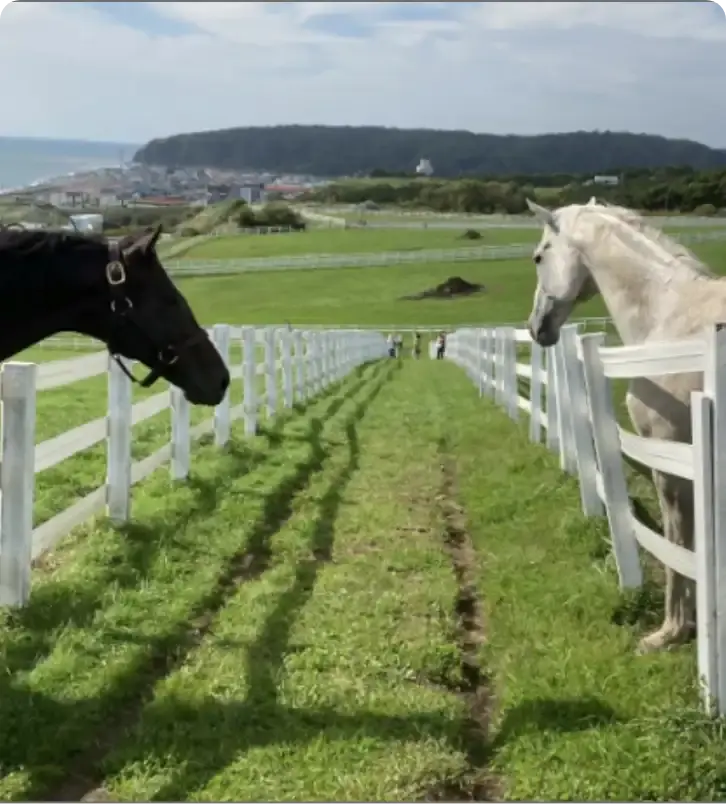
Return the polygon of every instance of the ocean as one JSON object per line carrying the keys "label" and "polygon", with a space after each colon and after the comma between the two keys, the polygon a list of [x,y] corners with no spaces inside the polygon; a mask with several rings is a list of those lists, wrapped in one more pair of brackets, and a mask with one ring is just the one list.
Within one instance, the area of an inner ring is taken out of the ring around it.
{"label": "ocean", "polygon": [[104,143],[73,140],[61,140],[7,137],[0,136],[0,191],[22,187],[51,178],[108,166],[116,166],[125,161],[129,161],[140,146],[136,144],[122,143]]}

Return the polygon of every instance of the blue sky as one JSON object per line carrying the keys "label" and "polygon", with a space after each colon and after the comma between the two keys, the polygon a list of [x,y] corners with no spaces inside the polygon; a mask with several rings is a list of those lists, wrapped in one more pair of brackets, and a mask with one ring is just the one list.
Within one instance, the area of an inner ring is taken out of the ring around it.
{"label": "blue sky", "polygon": [[178,132],[246,125],[297,123],[453,128],[496,133],[531,133],[583,129],[631,130],[691,138],[726,148],[722,84],[726,69],[726,14],[715,2],[590,2],[562,3],[421,3],[327,2],[271,3],[13,2],[0,14],[0,81],[5,107],[14,111],[0,120],[0,135],[28,135],[138,142]]}

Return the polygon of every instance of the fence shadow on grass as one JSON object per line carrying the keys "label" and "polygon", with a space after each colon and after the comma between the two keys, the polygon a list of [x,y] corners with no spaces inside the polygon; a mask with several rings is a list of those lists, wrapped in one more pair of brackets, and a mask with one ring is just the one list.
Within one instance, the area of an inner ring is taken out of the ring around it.
{"label": "fence shadow on grass", "polygon": [[[156,639],[145,639],[133,634],[119,634],[119,640],[142,646],[144,652],[126,673],[120,673],[98,698],[68,703],[31,690],[7,674],[0,683],[0,716],[5,724],[14,724],[0,736],[0,761],[4,774],[22,767],[31,779],[23,794],[26,799],[77,801],[101,781],[100,763],[134,725],[159,680],[173,671],[204,638],[215,618],[240,583],[257,577],[268,566],[270,554],[269,539],[291,515],[294,496],[308,485],[313,475],[321,469],[328,455],[321,438],[325,421],[336,415],[373,376],[377,381],[346,419],[346,427],[363,415],[368,405],[393,373],[377,370],[330,401],[310,423],[304,436],[311,447],[307,458],[296,465],[277,486],[266,495],[260,516],[247,531],[246,547],[231,558],[215,584],[194,606],[192,611]],[[208,517],[229,485],[249,466],[249,455],[233,446],[224,455],[229,464],[222,476],[207,480],[198,478],[194,500],[201,504],[195,518]],[[189,527],[190,509],[186,508],[166,522],[164,535],[155,530],[145,533],[139,524],[132,539],[138,565],[150,567],[153,546],[144,547],[146,534],[149,541],[172,537],[179,527]],[[51,626],[64,623],[46,614],[35,644],[50,645]],[[65,737],[35,745],[32,737],[40,730],[52,733],[57,727]],[[81,622],[89,624],[102,599],[90,597]],[[29,650],[15,664],[15,670],[24,669],[34,652]],[[320,524],[318,534],[319,547],[325,552],[326,529]],[[309,577],[309,568],[300,572],[301,588]],[[134,576],[135,583],[140,582],[138,571]]]}
{"label": "fence shadow on grass", "polygon": [[[384,374],[389,379],[396,370],[400,369],[400,365],[393,366],[379,361],[372,365],[366,364],[357,367],[348,377],[355,376],[357,382],[349,388],[346,394],[335,398],[326,411],[326,417],[332,417],[337,412],[345,401],[353,396],[367,384]],[[265,438],[271,447],[277,447],[285,441],[298,440],[305,441],[305,436],[301,437],[285,431],[286,424],[290,422],[294,413],[302,415],[318,400],[313,398],[296,404],[289,411],[285,411],[269,425],[266,423],[258,427],[258,434]]]}
{"label": "fence shadow on grass", "polygon": [[511,741],[534,732],[546,733],[550,732],[565,733],[574,733],[622,722],[610,705],[595,697],[557,699],[547,698],[525,700],[507,711],[490,745],[491,752],[495,752]]}
{"label": "fence shadow on grass", "polygon": [[[98,559],[83,578],[55,579],[34,586],[28,605],[22,609],[7,611],[2,614],[5,633],[0,636],[1,657],[0,668],[8,675],[28,670],[51,652],[58,629],[65,627],[81,628],[89,625],[102,605],[109,588],[126,589],[136,587],[146,578],[164,539],[173,538],[180,528],[208,517],[216,508],[219,497],[236,477],[253,471],[267,460],[268,454],[239,442],[231,441],[220,454],[219,476],[210,481],[192,472],[184,483],[192,493],[187,499],[171,508],[162,504],[159,515],[151,522],[130,522],[116,528],[108,527],[89,537],[93,542],[89,549],[99,551]],[[332,417],[346,401],[356,395],[369,379],[364,372],[371,365],[358,367],[356,383],[344,388],[342,394],[333,397],[322,413],[323,417]],[[281,429],[279,436],[268,441],[271,449],[279,447],[284,441]],[[318,397],[305,404],[305,410],[313,403],[320,404],[322,398]],[[110,541],[113,545],[111,552],[107,549]]]}
{"label": "fence shadow on grass", "polygon": [[[441,715],[427,714],[403,717],[382,715],[363,711],[354,715],[345,715],[331,708],[295,709],[279,703],[277,678],[290,650],[289,640],[294,623],[311,596],[320,570],[332,558],[334,527],[345,491],[359,464],[360,452],[356,426],[372,398],[382,389],[380,383],[369,397],[360,403],[346,423],[346,438],[349,454],[348,459],[319,501],[317,516],[310,528],[309,555],[297,564],[292,584],[278,599],[259,635],[247,651],[246,662],[249,692],[245,700],[231,703],[207,700],[200,705],[191,706],[179,700],[157,702],[145,712],[145,726],[155,738],[150,744],[141,742],[137,749],[146,760],[151,753],[166,763],[171,755],[177,760],[178,774],[154,794],[153,800],[164,801],[187,798],[252,747],[303,744],[318,739],[322,731],[334,739],[348,739],[355,735],[381,739],[418,741],[425,735],[457,743],[459,725]],[[189,734],[198,736],[185,744],[180,741],[178,727],[184,723],[194,724]],[[141,757],[124,753],[116,768],[107,765],[109,772],[119,771],[122,765]],[[163,734],[169,734],[168,744],[163,741]]]}

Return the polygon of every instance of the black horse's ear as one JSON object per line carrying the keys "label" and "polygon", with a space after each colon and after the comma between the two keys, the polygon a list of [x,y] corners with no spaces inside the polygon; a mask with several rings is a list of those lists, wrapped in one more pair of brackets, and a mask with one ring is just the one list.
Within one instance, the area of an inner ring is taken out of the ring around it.
{"label": "black horse's ear", "polygon": [[146,256],[152,252],[162,231],[162,224],[158,225],[147,230],[141,235],[133,239],[131,243],[123,249],[125,256],[131,256],[135,254]]}
{"label": "black horse's ear", "polygon": [[147,231],[137,243],[137,247],[145,254],[152,252],[162,232],[162,224],[157,224],[156,226]]}

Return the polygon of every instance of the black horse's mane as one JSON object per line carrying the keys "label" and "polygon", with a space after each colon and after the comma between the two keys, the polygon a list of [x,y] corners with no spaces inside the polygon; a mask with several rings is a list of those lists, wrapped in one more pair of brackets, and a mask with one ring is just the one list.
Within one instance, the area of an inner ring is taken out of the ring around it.
{"label": "black horse's mane", "polygon": [[23,230],[7,228],[0,228],[0,261],[4,257],[16,257],[43,256],[51,258],[55,256],[60,257],[67,257],[72,254],[80,256],[98,252],[100,247],[107,248],[107,239],[101,235],[90,235],[73,232],[36,229],[32,230]]}

